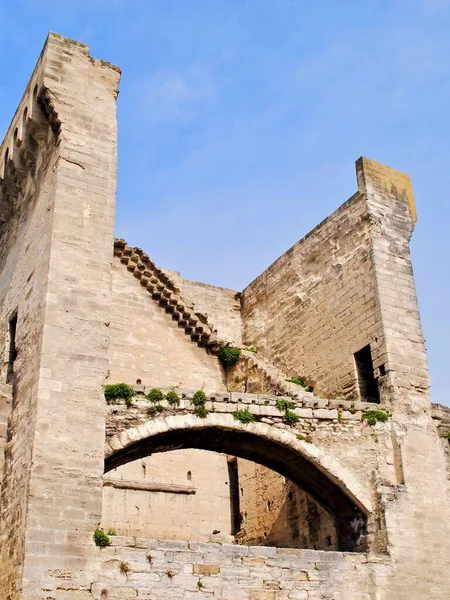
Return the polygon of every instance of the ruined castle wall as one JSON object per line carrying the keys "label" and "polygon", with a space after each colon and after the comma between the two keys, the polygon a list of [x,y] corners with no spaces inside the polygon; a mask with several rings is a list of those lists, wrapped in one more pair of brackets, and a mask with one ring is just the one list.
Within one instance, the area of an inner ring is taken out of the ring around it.
{"label": "ruined castle wall", "polygon": [[[25,547],[25,532],[33,450],[34,429],[36,421],[37,404],[41,393],[38,386],[41,362],[40,354],[44,330],[45,308],[53,215],[53,197],[55,186],[54,168],[58,159],[45,148],[39,149],[35,147],[36,175],[39,185],[37,190],[29,175],[23,186],[23,191],[17,191],[17,197],[8,200],[16,209],[1,227],[0,260],[0,337],[2,357],[2,374],[3,394],[2,407],[4,468],[1,499],[0,588],[5,597],[16,598],[18,593],[16,581],[21,581]],[[9,350],[9,321],[16,310],[18,319],[15,343],[17,355],[14,365],[14,390],[5,384],[8,370]],[[33,139],[25,139],[23,144],[38,145]],[[28,99],[24,99],[21,110],[25,110]]]}
{"label": "ruined castle wall", "polygon": [[407,175],[364,158],[357,160],[358,188],[366,199],[371,217],[374,261],[383,327],[384,341],[380,358],[386,370],[382,388],[384,399],[393,409],[392,424],[393,458],[396,465],[398,491],[392,496],[383,492],[383,478],[378,474],[380,494],[389,542],[390,551],[395,567],[395,578],[387,582],[386,591],[388,597],[409,598],[412,588],[416,598],[445,597],[450,585],[450,575],[448,569],[448,537],[450,533],[450,510],[444,448],[431,418],[428,371],[409,251],[409,240],[414,226],[416,215],[410,180]]}
{"label": "ruined castle wall", "polygon": [[[4,312],[2,323],[18,308],[17,341],[18,351],[14,375],[14,398],[11,425],[12,440],[7,447],[2,503],[3,518],[1,589],[6,598],[67,598],[66,589],[81,599],[88,597],[93,544],[92,533],[101,518],[105,409],[101,386],[107,374],[107,327],[111,288],[109,266],[113,241],[116,165],[116,99],[119,70],[90,57],[86,46],[51,33],[12,126],[13,141],[20,138],[15,132],[16,123],[27,123],[25,138],[34,153],[35,146],[27,134],[36,140],[40,154],[36,163],[31,160],[24,190],[16,193],[11,213],[6,222],[8,256],[2,256],[1,290],[8,295],[1,302]],[[23,162],[31,158],[29,153],[20,154],[20,144],[14,141],[15,177],[23,181]],[[29,92],[43,110],[39,122],[36,106],[27,104]],[[3,179],[1,192],[11,189],[11,179]],[[8,139],[2,149],[2,158],[11,161],[4,152]],[[23,577],[18,569],[23,565]]]}
{"label": "ruined castle wall", "polygon": [[381,336],[380,317],[373,264],[368,212],[364,198],[358,193],[284,254],[244,290],[242,297],[243,336],[245,344],[256,346],[262,354],[274,361],[291,377],[302,376],[323,397],[334,397],[342,395],[348,398],[359,398],[353,354],[369,344],[376,358],[378,344]]}
{"label": "ruined castle wall", "polygon": [[450,501],[450,407],[438,404],[432,404],[431,411],[432,418],[435,425],[442,444],[447,461],[448,486],[449,494],[449,503]]}
{"label": "ruined castle wall", "polygon": [[218,333],[219,339],[229,342],[233,345],[238,346],[242,346],[242,330],[241,311],[240,294],[233,290],[213,286],[202,283],[190,281],[185,279],[180,279],[179,282],[181,293],[188,301],[192,303],[197,311],[208,315],[208,321]]}
{"label": "ruined castle wall", "polygon": [[109,374],[108,383],[125,382],[132,384],[140,378],[143,385],[154,387],[180,385],[194,389],[224,390],[225,386],[224,374],[217,358],[208,354],[194,343],[190,339],[140,285],[138,280],[130,274],[118,259],[114,259],[112,269],[113,289],[112,313],[109,328],[111,339],[109,354]]}
{"label": "ruined castle wall", "polygon": [[305,492],[287,479],[263,466],[238,458],[239,485],[240,489],[240,510],[242,517],[241,531],[239,535],[239,542],[243,544],[315,549],[320,550],[338,550],[338,540],[333,516],[326,511]]}
{"label": "ruined castle wall", "polygon": [[[151,541],[138,538],[113,538],[112,546],[98,551],[102,566],[92,587],[93,599],[115,598],[122,600],[135,597],[162,600],[169,598],[197,598],[203,595],[210,598],[225,600],[365,600],[384,597],[382,589],[385,580],[390,574],[389,558],[343,553],[261,547],[254,547],[155,540]],[[398,600],[398,596],[392,595],[389,600]]]}
{"label": "ruined castle wall", "polygon": [[[226,535],[231,535],[231,522],[227,462],[225,455],[193,450],[182,450],[136,461],[108,473],[107,479],[123,479],[134,483],[127,489],[108,486],[104,487],[102,523],[108,528],[113,526],[120,534],[143,535],[181,539],[208,540],[215,529]],[[133,385],[139,378],[147,388],[183,385],[192,389],[225,390],[224,374],[217,359],[195,344],[146,291],[118,260],[114,259],[112,268],[113,288],[111,321],[108,328],[111,338],[109,353],[109,372],[108,383],[125,382]],[[147,483],[150,474],[150,481],[186,486],[187,471],[194,473],[197,481],[195,494],[185,494],[132,489]]]}
{"label": "ruined castle wall", "polygon": [[[105,477],[102,524],[106,532],[111,527],[115,529],[119,535],[169,539],[205,541],[214,540],[231,541],[230,484],[226,457],[221,454],[199,450],[178,450],[135,461],[107,473]],[[111,481],[118,481],[127,487],[118,488],[111,486]],[[151,489],[139,489],[145,487]]]}

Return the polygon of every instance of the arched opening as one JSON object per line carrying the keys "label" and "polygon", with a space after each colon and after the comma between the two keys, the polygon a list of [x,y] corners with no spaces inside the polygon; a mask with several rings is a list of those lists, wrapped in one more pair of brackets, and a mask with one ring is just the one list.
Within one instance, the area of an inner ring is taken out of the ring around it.
{"label": "arched opening", "polygon": [[[320,450],[311,444],[298,440],[295,435],[263,424],[239,425],[225,415],[214,415],[201,421],[190,416],[176,417],[153,421],[150,426],[146,424],[128,432],[123,432],[109,442],[105,464],[105,472],[153,455],[176,450],[193,449],[218,453],[260,465],[287,479],[287,501],[294,505],[297,500],[295,496],[297,488],[302,490],[318,509],[332,515],[336,530],[336,546],[339,550],[352,551],[361,551],[367,548],[365,531],[370,510],[370,503],[361,492],[353,478],[332,458],[323,456]],[[263,502],[268,512],[273,508],[271,498],[257,497],[257,502]],[[264,538],[256,542],[264,544]]]}

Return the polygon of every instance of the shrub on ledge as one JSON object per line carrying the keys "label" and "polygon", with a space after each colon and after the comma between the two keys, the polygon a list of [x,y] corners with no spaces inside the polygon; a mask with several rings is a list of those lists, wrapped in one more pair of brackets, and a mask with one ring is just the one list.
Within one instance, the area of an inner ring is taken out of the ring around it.
{"label": "shrub on ledge", "polygon": [[104,533],[105,532],[101,529],[99,528],[94,532],[93,537],[95,544],[99,547],[105,547],[110,545],[110,541],[108,535]]}
{"label": "shrub on ledge", "polygon": [[200,405],[195,406],[194,411],[193,410],[194,415],[198,417],[199,418],[206,418],[209,412],[206,408],[204,404],[200,404]]}
{"label": "shrub on ledge", "polygon": [[180,406],[180,399],[177,393],[173,390],[170,390],[166,395],[166,399],[169,405],[174,407],[176,406]]}
{"label": "shrub on ledge", "polygon": [[127,404],[131,403],[132,398],[135,396],[136,392],[132,387],[125,383],[119,383],[115,384],[111,384],[105,385],[104,390],[104,396],[107,403],[112,403],[116,400],[124,399]]}
{"label": "shrub on ledge", "polygon": [[255,415],[246,408],[245,410],[237,410],[232,413],[234,418],[240,421],[241,423],[246,424],[251,423],[255,421]]}
{"label": "shrub on ledge", "polygon": [[204,405],[206,402],[206,395],[204,391],[202,390],[197,390],[193,395],[191,399],[191,403],[195,406],[197,406]]}
{"label": "shrub on ledge", "polygon": [[385,422],[389,419],[390,413],[380,410],[371,410],[366,412],[362,415],[369,425],[374,425],[378,422]]}
{"label": "shrub on ledge", "polygon": [[164,395],[162,391],[158,388],[152,388],[148,394],[145,397],[148,401],[156,404],[164,400]]}
{"label": "shrub on ledge", "polygon": [[238,362],[241,353],[241,349],[236,347],[230,346],[222,346],[219,351],[218,356],[220,361],[225,368],[233,366]]}
{"label": "shrub on ledge", "polygon": [[288,408],[282,418],[283,423],[290,426],[294,426],[299,420],[299,416]]}

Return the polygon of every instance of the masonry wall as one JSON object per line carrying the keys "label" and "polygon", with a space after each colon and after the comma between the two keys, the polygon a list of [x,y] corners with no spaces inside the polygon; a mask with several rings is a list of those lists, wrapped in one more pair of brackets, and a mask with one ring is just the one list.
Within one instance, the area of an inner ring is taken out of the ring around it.
{"label": "masonry wall", "polygon": [[291,377],[302,376],[323,397],[343,396],[349,399],[357,399],[359,395],[353,354],[370,343],[376,368],[382,334],[372,253],[369,216],[364,198],[358,193],[283,255],[245,289],[242,295],[243,336],[245,344],[256,346],[261,353],[271,359]]}
{"label": "masonry wall", "polygon": [[335,523],[331,514],[326,511],[303,490],[279,474],[253,462],[238,459],[238,464],[240,495],[240,510],[242,517],[241,531],[238,537],[240,543],[252,545],[274,546],[282,548],[306,548],[318,550],[338,550],[338,541]]}
{"label": "masonry wall", "polygon": [[431,416],[428,371],[409,251],[409,240],[413,230],[416,216],[410,181],[406,175],[363,158],[357,161],[358,187],[367,200],[372,220],[373,247],[379,297],[384,329],[386,377],[384,388],[385,401],[393,407],[392,428],[393,445],[398,464],[398,491],[394,498],[382,494],[382,500],[392,559],[397,577],[390,582],[388,592],[401,598],[407,597],[412,588],[417,598],[443,597],[450,586],[450,574],[448,568],[448,536],[450,532],[450,509],[446,468],[445,451]]}
{"label": "masonry wall", "polygon": [[[4,598],[64,598],[76,592],[78,598],[88,598],[93,545],[91,536],[101,517],[101,507],[105,413],[102,385],[107,374],[108,321],[111,287],[109,267],[113,240],[116,169],[116,100],[119,72],[117,68],[91,58],[85,45],[51,34],[2,148],[2,158],[7,164],[1,190],[10,194],[12,210],[5,221],[1,256],[2,338],[3,345],[6,319],[18,308],[17,355],[14,373],[13,411],[10,419],[11,441],[7,444],[2,502],[1,587]],[[26,182],[25,188],[10,193],[14,179]],[[32,150],[38,145],[40,154],[36,162],[27,152],[27,142]],[[20,129],[25,122],[25,139],[20,140]],[[39,119],[34,99],[42,109]]]}
{"label": "masonry wall", "polygon": [[[208,544],[193,542],[167,542],[160,540],[151,541],[138,538],[118,538],[112,540],[112,547],[97,551],[102,564],[92,588],[92,595],[97,600],[108,598],[151,598],[155,600],[170,598],[195,598],[203,596],[228,600],[369,600],[387,597],[383,595],[383,585],[391,570],[388,558],[331,552]],[[390,600],[398,597],[389,595]]]}
{"label": "masonry wall", "polygon": [[[2,416],[4,436],[2,446],[4,467],[1,500],[0,587],[4,598],[17,598],[21,583],[25,549],[25,535],[32,461],[34,432],[36,424],[41,360],[40,353],[43,341],[53,213],[53,198],[56,185],[55,169],[58,157],[52,154],[53,135],[49,124],[42,125],[33,137],[25,118],[27,128],[24,133],[23,144],[28,146],[34,155],[29,167],[36,169],[34,177],[29,173],[19,189],[14,190],[7,164],[1,189],[2,197],[5,193],[5,183],[10,179],[11,192],[8,201],[11,207],[9,217],[1,227],[0,260],[0,335],[2,358]],[[17,357],[14,365],[14,386],[6,384],[9,356],[9,321],[16,310],[18,319],[16,342]],[[31,104],[34,111],[33,117],[38,124],[45,123],[43,115],[33,96],[33,87],[27,91],[21,105],[21,113]],[[19,124],[16,119],[7,135],[5,142]],[[36,78],[41,77],[42,63],[37,66]]]}
{"label": "masonry wall", "polygon": [[[227,460],[225,455],[193,450],[183,450],[133,462],[107,474],[108,479],[123,479],[140,486],[149,481],[185,486],[187,472],[195,473],[195,494],[187,494],[108,487],[104,487],[102,523],[108,528],[113,526],[122,535],[145,535],[176,539],[209,540],[216,529],[228,540],[231,533],[231,514],[229,494]],[[186,385],[194,389],[222,390],[226,387],[223,371],[217,358],[196,345],[146,291],[119,260],[115,258],[112,267],[112,310],[109,328],[111,339],[109,350],[109,374],[107,383],[126,382],[133,385],[139,378],[147,388]]]}
{"label": "masonry wall", "polygon": [[[203,541],[231,541],[230,481],[226,456],[217,453],[199,450],[176,450],[138,460],[108,472],[104,479],[102,525],[106,531],[113,527],[119,535],[182,540]],[[118,484],[125,487],[113,487]]]}
{"label": "masonry wall", "polygon": [[109,350],[109,370],[108,383],[125,382],[132,384],[141,379],[143,385],[156,387],[181,385],[197,389],[222,390],[226,387],[224,375],[217,357],[209,354],[190,340],[176,322],[159,306],[119,260],[114,258],[112,269],[113,288],[111,321],[109,327],[111,340]]}
{"label": "masonry wall", "polygon": [[192,302],[197,311],[207,314],[209,323],[217,330],[219,338],[232,344],[239,347],[242,346],[242,333],[241,310],[240,293],[233,290],[228,289],[191,281],[180,278],[178,283],[182,294],[188,301]]}

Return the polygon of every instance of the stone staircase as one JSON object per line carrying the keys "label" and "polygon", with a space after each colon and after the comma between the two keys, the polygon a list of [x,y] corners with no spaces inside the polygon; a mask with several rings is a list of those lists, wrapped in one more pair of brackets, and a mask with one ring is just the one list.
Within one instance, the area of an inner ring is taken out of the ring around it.
{"label": "stone staircase", "polygon": [[155,264],[143,250],[127,246],[125,241],[121,239],[116,239],[114,245],[114,256],[118,257],[130,273],[139,280],[140,284],[145,288],[150,295],[178,324],[196,345],[206,348],[210,353],[217,354],[220,346],[227,343],[218,339],[217,332],[213,330],[205,315],[195,311],[194,307],[183,298],[180,291],[167,274],[158,268]]}
{"label": "stone staircase", "polygon": [[[128,246],[124,239],[116,239],[114,243],[114,255],[140,283],[165,312],[170,314],[172,318],[191,340],[211,354],[217,355],[221,346],[229,344],[227,340],[220,339],[217,330],[209,323],[206,315],[197,311],[182,295],[179,289],[167,273],[158,267],[142,249]],[[300,386],[287,382],[287,376],[268,360],[244,349],[241,353],[241,366],[249,369],[256,369],[260,375],[260,379],[272,393],[283,395],[308,395],[312,397],[311,393],[307,392]]]}

